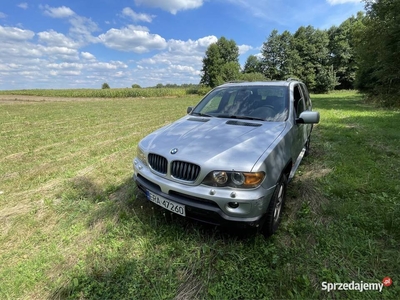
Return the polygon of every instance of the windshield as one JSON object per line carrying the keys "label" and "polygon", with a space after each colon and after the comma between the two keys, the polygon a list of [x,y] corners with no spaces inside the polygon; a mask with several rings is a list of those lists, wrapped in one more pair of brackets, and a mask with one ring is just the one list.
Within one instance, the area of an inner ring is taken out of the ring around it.
{"label": "windshield", "polygon": [[218,88],[209,93],[195,108],[191,114],[227,118],[235,118],[259,120],[278,122],[286,120],[288,113],[288,88],[283,86],[238,86],[234,87],[228,87]]}

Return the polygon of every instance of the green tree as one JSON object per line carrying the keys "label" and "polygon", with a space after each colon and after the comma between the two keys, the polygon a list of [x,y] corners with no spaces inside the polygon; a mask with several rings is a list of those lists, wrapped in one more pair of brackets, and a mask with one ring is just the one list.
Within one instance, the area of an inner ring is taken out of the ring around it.
{"label": "green tree", "polygon": [[328,30],[330,55],[331,57],[330,61],[335,71],[338,78],[338,89],[353,89],[354,87],[357,68],[354,43],[355,40],[354,35],[355,30],[364,17],[362,12],[358,12],[357,17],[353,16],[343,22],[339,27],[333,26]]}
{"label": "green tree", "polygon": [[242,73],[240,76],[240,80],[247,81],[265,81],[266,79],[266,78],[263,73],[258,72],[255,72],[251,73]]}
{"label": "green tree", "polygon": [[102,89],[110,89],[110,85],[109,87],[108,82],[107,84],[106,82],[102,84]]}
{"label": "green tree", "polygon": [[364,26],[359,26],[357,33],[357,41],[356,45],[357,61],[359,68],[356,75],[356,87],[381,101],[386,105],[400,105],[400,5],[400,1],[388,0],[373,1],[371,0],[365,0],[367,13],[363,23]]}
{"label": "green tree", "polygon": [[263,44],[262,53],[263,56],[262,63],[263,72],[266,77],[272,80],[282,79],[281,76],[280,66],[282,62],[282,58],[283,54],[281,52],[280,41],[280,37],[277,30],[275,28],[271,33],[267,41]]}
{"label": "green tree", "polygon": [[140,88],[142,87],[138,84],[132,84],[132,88]]}
{"label": "green tree", "polygon": [[298,29],[294,35],[294,47],[301,59],[299,63],[294,66],[294,74],[305,82],[309,89],[315,92],[326,92],[333,89],[337,83],[335,72],[330,64],[329,39],[327,31],[315,29],[311,26],[305,27],[303,26]]}
{"label": "green tree", "polygon": [[297,52],[295,48],[294,49],[293,37],[290,32],[286,31],[279,35],[277,30],[273,30],[270,35],[267,41],[263,43],[262,53],[262,71],[267,78],[274,80],[281,80],[296,76],[295,72],[295,66],[300,63],[300,59]]}
{"label": "green tree", "polygon": [[261,73],[262,71],[262,65],[261,60],[257,58],[258,57],[254,55],[250,55],[247,59],[245,63],[244,68],[242,73],[246,74],[249,73]]}
{"label": "green tree", "polygon": [[214,87],[223,83],[227,81],[234,80],[238,79],[240,75],[239,50],[234,40],[230,40],[228,41],[225,37],[221,37],[217,42],[209,46],[203,59],[202,77],[199,83],[207,86]]}

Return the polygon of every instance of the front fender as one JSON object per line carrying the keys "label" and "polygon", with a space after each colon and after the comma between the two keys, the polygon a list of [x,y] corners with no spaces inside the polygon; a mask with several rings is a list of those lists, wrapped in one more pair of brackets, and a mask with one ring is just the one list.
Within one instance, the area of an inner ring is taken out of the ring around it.
{"label": "front fender", "polygon": [[289,135],[282,135],[270,146],[268,150],[265,154],[259,161],[256,165],[257,165],[254,170],[263,170],[266,174],[265,181],[264,179],[263,186],[265,188],[271,188],[275,186],[279,179],[282,173],[285,169],[291,160],[291,148],[292,144]]}

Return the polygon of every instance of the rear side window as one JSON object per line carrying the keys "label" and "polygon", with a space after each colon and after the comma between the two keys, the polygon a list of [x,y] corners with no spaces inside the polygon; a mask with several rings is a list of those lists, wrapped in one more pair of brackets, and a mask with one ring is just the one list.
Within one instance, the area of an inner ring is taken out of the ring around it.
{"label": "rear side window", "polygon": [[293,92],[294,94],[294,105],[296,117],[298,118],[301,113],[302,112],[307,109],[306,108],[304,98],[300,85],[296,85]]}
{"label": "rear side window", "polygon": [[312,108],[312,106],[309,94],[307,87],[303,84],[300,85],[303,92],[304,98],[306,109],[307,110],[311,110]]}

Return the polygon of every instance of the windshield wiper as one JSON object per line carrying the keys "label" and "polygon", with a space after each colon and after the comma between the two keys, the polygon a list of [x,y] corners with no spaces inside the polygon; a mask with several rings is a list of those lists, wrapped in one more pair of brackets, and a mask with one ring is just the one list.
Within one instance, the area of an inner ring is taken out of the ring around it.
{"label": "windshield wiper", "polygon": [[232,118],[237,119],[254,120],[265,121],[265,119],[257,117],[248,116],[228,115],[218,115],[215,117],[224,118]]}
{"label": "windshield wiper", "polygon": [[197,112],[193,112],[190,114],[194,115],[206,117],[213,117],[215,116],[203,113]]}

